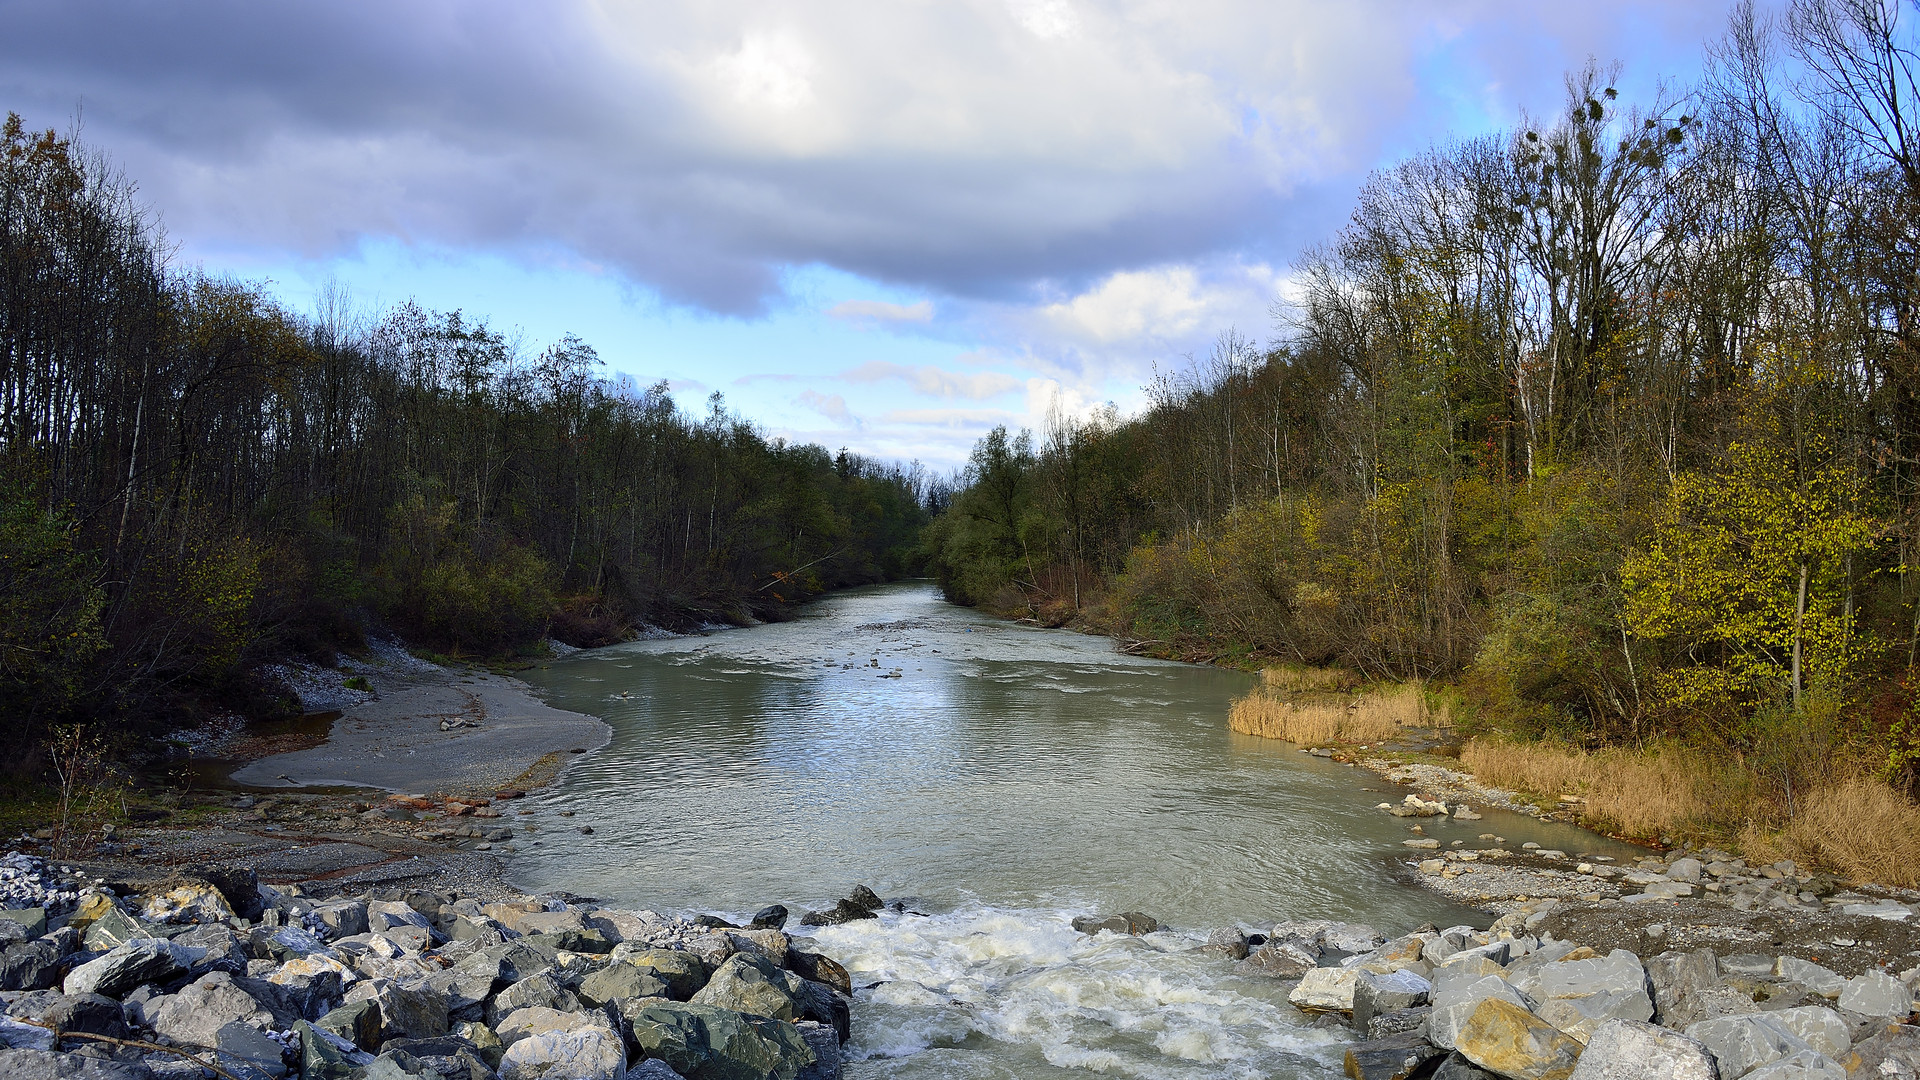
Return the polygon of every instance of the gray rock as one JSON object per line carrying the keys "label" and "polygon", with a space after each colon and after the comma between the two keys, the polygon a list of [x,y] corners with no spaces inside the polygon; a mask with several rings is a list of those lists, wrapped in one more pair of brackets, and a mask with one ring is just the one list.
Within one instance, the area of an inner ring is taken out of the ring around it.
{"label": "gray rock", "polygon": [[1235,926],[1211,931],[1206,944],[1201,951],[1235,960],[1245,960],[1251,952],[1247,934]]}
{"label": "gray rock", "polygon": [[1323,928],[1319,937],[1319,942],[1323,948],[1354,954],[1367,952],[1383,944],[1387,940],[1376,928],[1368,924],[1333,922]]}
{"label": "gray rock", "polygon": [[1705,1044],[1718,1062],[1722,1080],[1735,1080],[1763,1064],[1783,1058],[1810,1048],[1804,1041],[1758,1016],[1731,1016],[1694,1023],[1685,1029],[1687,1035]]}
{"label": "gray rock", "polygon": [[372,1001],[379,1010],[382,1034],[385,1039],[402,1038],[430,1038],[447,1035],[450,1021],[446,999],[426,985],[407,986],[383,979],[375,979],[356,984],[348,995],[347,1002]]}
{"label": "gray rock", "polygon": [[1897,1020],[1907,1018],[1913,1011],[1913,992],[1897,978],[1880,971],[1870,971],[1847,980],[1838,1000],[1838,1006],[1842,1009],[1863,1015]]}
{"label": "gray rock", "polygon": [[1354,993],[1359,973],[1351,968],[1316,968],[1303,974],[1299,983],[1288,993],[1288,1001],[1300,1010],[1312,1012],[1348,1012],[1352,1011]]}
{"label": "gray rock", "polygon": [[233,1022],[220,1027],[215,1036],[216,1061],[224,1066],[234,1063],[244,1064],[274,1077],[284,1076],[289,1070],[283,1061],[283,1048],[258,1029],[243,1023]]}
{"label": "gray rock", "polygon": [[1920,1080],[1920,1026],[1893,1025],[1855,1044],[1848,1053],[1839,1059],[1847,1070],[1848,1076],[1862,1080]]}
{"label": "gray rock", "polygon": [[301,1038],[300,1075],[303,1080],[348,1080],[356,1068],[371,1064],[374,1055],[360,1050],[352,1042],[318,1028],[303,1020],[296,1023],[293,1030]]}
{"label": "gray rock", "polygon": [[551,974],[539,973],[520,980],[499,993],[485,1008],[489,1022],[496,1024],[499,1019],[517,1009],[532,1006],[544,1007],[563,1012],[576,1012],[581,1010],[581,1004],[575,995],[561,986]]}
{"label": "gray rock", "polygon": [[218,1030],[228,1023],[238,1022],[257,1027],[271,1026],[275,1020],[273,1012],[236,984],[233,976],[224,972],[214,972],[181,989],[178,993],[161,997],[144,1008],[147,1024],[157,1033],[177,1042],[200,1047],[215,1047]]}
{"label": "gray rock", "polygon": [[1584,1045],[1598,1027],[1612,1020],[1651,1021],[1655,1011],[1645,972],[1636,956],[1625,950],[1615,950],[1606,957],[1549,963],[1538,968],[1531,997],[1539,1002],[1538,1015]]}
{"label": "gray rock", "polygon": [[1528,1010],[1498,997],[1481,1000],[1457,1035],[1458,1053],[1484,1069],[1517,1080],[1566,1080],[1582,1051],[1580,1044]]}
{"label": "gray rock", "polygon": [[611,1000],[622,998],[667,997],[667,984],[653,974],[634,965],[613,963],[583,978],[577,991],[578,998],[587,1005],[600,1006]]}
{"label": "gray rock", "polygon": [[115,947],[104,955],[76,968],[66,976],[63,989],[70,994],[98,993],[111,997],[118,997],[144,982],[162,982],[186,972],[190,962],[183,950],[163,939],[137,939]]}
{"label": "gray rock", "polygon": [[19,929],[19,935],[22,940],[36,939],[47,932],[47,913],[44,907],[0,910],[0,922],[10,923]]}
{"label": "gray rock", "polygon": [[61,972],[62,954],[54,942],[43,938],[10,945],[0,957],[0,991],[25,991],[50,989],[59,983]]}
{"label": "gray rock", "polygon": [[1847,1072],[1842,1066],[1814,1050],[1805,1050],[1761,1066],[1746,1075],[1750,1080],[1846,1080]]}
{"label": "gray rock", "polygon": [[1349,1046],[1344,1056],[1345,1075],[1353,1080],[1406,1080],[1435,1058],[1446,1055],[1447,1051],[1439,1049],[1417,1035],[1403,1034],[1384,1039],[1361,1042]]}
{"label": "gray rock", "polygon": [[123,1011],[117,1002],[98,994],[68,995],[51,991],[38,991],[19,995],[6,1005],[7,1014],[19,1020],[30,1020],[61,1032],[77,1031],[123,1039],[128,1033]]}
{"label": "gray rock", "polygon": [[1098,919],[1088,916],[1077,917],[1070,921],[1074,930],[1092,935],[1103,931],[1138,936],[1153,933],[1160,929],[1160,924],[1151,917],[1139,912],[1125,912]]}
{"label": "gray rock", "polygon": [[497,1037],[506,1048],[521,1039],[544,1033],[570,1031],[589,1026],[599,1027],[612,1031],[618,1030],[614,1017],[598,1009],[580,1012],[562,1012],[539,1006],[531,1006],[516,1010],[503,1018],[494,1028]]}
{"label": "gray rock", "polygon": [[404,902],[392,901],[375,901],[366,905],[365,916],[367,931],[385,934],[396,927],[411,926],[432,931],[432,922],[428,917]]}
{"label": "gray rock", "polygon": [[1354,988],[1352,1022],[1355,1032],[1366,1033],[1374,1017],[1380,1014],[1427,1004],[1433,987],[1426,979],[1411,971],[1401,970],[1383,976],[1362,971],[1356,973]]}
{"label": "gray rock", "polygon": [[493,981],[485,975],[450,968],[433,973],[426,978],[426,985],[446,1000],[450,1016],[471,1019],[481,1018],[480,1008],[493,989]]}
{"label": "gray rock", "polygon": [[626,1073],[626,1080],[687,1080],[684,1076],[659,1059],[648,1059],[641,1062]]}
{"label": "gray rock", "polygon": [[337,900],[315,905],[310,913],[327,929],[327,936],[332,939],[355,936],[369,932],[368,904],[354,900]]}
{"label": "gray rock", "polygon": [[1675,881],[1690,883],[1700,883],[1705,867],[1699,859],[1684,857],[1673,861],[1667,871],[1667,877]]}
{"label": "gray rock", "polygon": [[381,1024],[381,1016],[378,1004],[370,998],[346,1003],[328,1012],[315,1022],[315,1026],[354,1045],[361,1050],[370,1052],[378,1049],[386,1039]]}
{"label": "gray rock", "polygon": [[115,909],[88,925],[82,941],[88,950],[104,952],[136,939],[155,937],[154,929]]}
{"label": "gray rock", "polygon": [[816,1058],[814,1064],[804,1067],[795,1080],[838,1080],[842,1077],[843,1061],[841,1046],[843,1038],[830,1026],[809,1021],[803,1021],[795,1025],[801,1036]]}
{"label": "gray rock", "polygon": [[769,958],[742,953],[729,958],[691,1000],[695,1003],[788,1021],[805,1018],[801,999],[804,980],[775,966]]}
{"label": "gray rock", "polygon": [[1239,974],[1280,979],[1296,979],[1318,966],[1319,951],[1309,949],[1295,938],[1282,941],[1270,941],[1251,950],[1235,969]]}
{"label": "gray rock", "polygon": [[643,1058],[660,1060],[689,1080],[793,1080],[817,1058],[796,1027],[765,1018],[696,1004],[667,1003],[648,1006],[629,1016],[635,1052]]}
{"label": "gray rock", "polygon": [[627,946],[615,947],[613,962],[633,965],[661,980],[668,986],[667,995],[677,1001],[688,1000],[705,985],[709,976],[710,968],[700,956],[686,951],[662,949],[644,949],[629,951]]}
{"label": "gray rock", "polygon": [[1432,996],[1433,1010],[1428,1023],[1428,1038],[1437,1045],[1447,1049],[1456,1049],[1458,1036],[1481,1001],[1495,997],[1524,1009],[1528,1003],[1500,976],[1486,976],[1467,984],[1455,986],[1438,985]]}
{"label": "gray rock", "polygon": [[1430,1076],[1428,1080],[1496,1080],[1493,1074],[1486,1072],[1455,1051],[1443,1061]]}
{"label": "gray rock", "polygon": [[1569,1080],[1720,1080],[1715,1060],[1708,1048],[1697,1039],[1647,1023],[1629,1020],[1612,1020],[1594,1030]]}
{"label": "gray rock", "polygon": [[1837,999],[1845,989],[1847,980],[1833,971],[1820,965],[1794,957],[1782,955],[1776,962],[1775,974],[1804,986],[1813,994],[1829,999]]}
{"label": "gray rock", "polygon": [[1768,1012],[1762,1019],[1796,1037],[1821,1054],[1837,1060],[1845,1055],[1851,1047],[1853,1029],[1846,1019],[1832,1009],[1819,1006],[1804,1006]]}
{"label": "gray rock", "polygon": [[441,1075],[423,1062],[402,1050],[397,1050],[380,1054],[359,1076],[357,1080],[446,1080]]}
{"label": "gray rock", "polygon": [[52,1051],[56,1049],[56,1036],[53,1031],[0,1014],[0,1049],[10,1048]]}
{"label": "gray rock", "polygon": [[1359,1032],[1365,1039],[1374,1040],[1402,1034],[1418,1034],[1424,1036],[1427,1030],[1428,1019],[1432,1011],[1430,1006],[1418,1006],[1376,1014],[1370,1018],[1364,1031]]}
{"label": "gray rock", "polygon": [[0,1080],[151,1080],[152,1073],[143,1065],[125,1063],[86,1056],[27,1049],[0,1049]]}
{"label": "gray rock", "polygon": [[1736,954],[1720,958],[1719,967],[1723,973],[1753,976],[1765,976],[1773,974],[1776,962],[1774,957],[1757,954]]}

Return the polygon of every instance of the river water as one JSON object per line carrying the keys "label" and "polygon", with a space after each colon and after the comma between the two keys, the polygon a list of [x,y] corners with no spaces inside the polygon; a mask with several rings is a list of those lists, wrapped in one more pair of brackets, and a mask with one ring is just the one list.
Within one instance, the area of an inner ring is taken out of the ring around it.
{"label": "river water", "polygon": [[[614,737],[530,803],[511,870],[531,890],[561,889],[657,910],[744,916],[769,903],[821,910],[859,883],[924,912],[815,930],[813,947],[845,963],[858,987],[850,1078],[1297,1077],[1339,1075],[1342,1037],[1310,1026],[1270,981],[1233,975],[1230,962],[1190,953],[1213,927],[1310,917],[1370,922],[1391,935],[1423,922],[1484,925],[1488,918],[1409,885],[1408,823],[1374,807],[1405,792],[1367,773],[1303,754],[1291,745],[1228,732],[1227,705],[1255,684],[1244,673],[1124,656],[1107,639],[1007,624],[943,602],[928,584],[914,583],[836,593],[793,622],[589,650],[525,674],[555,705],[604,717]],[[1483,822],[1424,821],[1429,835],[1479,848],[1481,832],[1578,852],[1615,853],[1617,845],[1575,829],[1490,810]],[[1173,929],[1144,938],[1084,937],[1067,926],[1073,914],[1145,911]]]}

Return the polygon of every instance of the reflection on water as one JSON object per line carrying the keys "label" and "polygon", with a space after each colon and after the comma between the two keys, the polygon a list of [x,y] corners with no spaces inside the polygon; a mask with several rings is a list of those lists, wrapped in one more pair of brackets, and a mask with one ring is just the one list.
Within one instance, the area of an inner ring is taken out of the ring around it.
{"label": "reflection on water", "polygon": [[[1407,824],[1372,807],[1401,793],[1361,772],[1225,729],[1227,703],[1254,683],[1242,673],[1121,656],[1107,639],[1007,625],[943,603],[928,585],[866,589],[825,599],[796,622],[583,652],[530,675],[554,704],[606,718],[615,736],[536,803],[536,845],[522,846],[513,870],[532,889],[564,889],[658,908],[743,913],[774,902],[819,909],[860,882],[887,896],[913,895],[935,919],[894,919],[822,932],[821,941],[863,981],[888,984],[864,993],[856,1042],[861,1076],[1038,1076],[1053,1068],[1174,1077],[1316,1073],[1330,1060],[1326,1035],[1308,1030],[1268,983],[1231,976],[1225,964],[1184,954],[1211,926],[1313,917],[1371,921],[1392,932],[1430,919],[1443,925],[1484,919],[1407,885]],[[1607,841],[1569,828],[1491,812],[1483,823],[1423,822],[1445,844],[1489,831],[1574,851],[1613,851]],[[1069,913],[1142,910],[1182,930],[1143,942],[1089,941],[1063,927]],[[560,824],[594,826],[591,838]]]}

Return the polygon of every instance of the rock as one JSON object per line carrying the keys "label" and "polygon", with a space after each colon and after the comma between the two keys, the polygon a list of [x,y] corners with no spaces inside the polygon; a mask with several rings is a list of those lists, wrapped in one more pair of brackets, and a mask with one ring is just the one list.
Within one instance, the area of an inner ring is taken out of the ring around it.
{"label": "rock", "polygon": [[785,967],[791,946],[791,939],[780,931],[771,929],[730,931],[727,936],[738,952],[751,952],[768,957],[776,966]]}
{"label": "rock", "polygon": [[148,1024],[155,1032],[176,1042],[203,1047],[214,1047],[216,1033],[227,1023],[238,1022],[261,1028],[274,1025],[275,1014],[236,984],[233,976],[224,972],[214,972],[181,989],[178,993],[161,997],[144,1009]]}
{"label": "rock", "polygon": [[1077,931],[1092,935],[1105,931],[1113,933],[1138,936],[1156,932],[1161,926],[1154,918],[1138,912],[1124,912],[1101,919],[1085,916],[1073,918],[1071,926]]}
{"label": "rock", "polygon": [[454,1033],[464,1039],[472,1046],[485,1064],[497,1071],[499,1064],[504,1053],[504,1045],[493,1030],[480,1023],[469,1022],[458,1025]]}
{"label": "rock", "polygon": [[682,950],[649,949],[627,952],[625,945],[615,948],[613,962],[635,966],[661,980],[667,985],[667,995],[677,1001],[688,1000],[705,985],[709,977],[709,966],[697,955]]}
{"label": "rock", "polygon": [[1248,937],[1245,932],[1236,927],[1228,927],[1211,931],[1206,944],[1201,947],[1199,951],[1237,961],[1246,959],[1250,951]]}
{"label": "rock", "polygon": [[1678,1032],[1633,1020],[1613,1020],[1598,1026],[1590,1037],[1571,1076],[1573,1080],[1720,1080],[1714,1058],[1705,1044]]}
{"label": "rock", "polygon": [[1327,1011],[1350,1012],[1353,1008],[1357,973],[1353,969],[1337,968],[1316,968],[1304,973],[1299,984],[1288,995],[1289,1002],[1303,1011]]}
{"label": "rock", "polygon": [[1895,977],[1879,971],[1869,971],[1848,980],[1837,1000],[1841,1009],[1868,1016],[1899,1020],[1908,1017],[1913,1011],[1913,995],[1911,989]]}
{"label": "rock", "polygon": [[1412,934],[1389,941],[1368,953],[1357,964],[1364,970],[1377,974],[1386,974],[1400,970],[1410,970],[1425,978],[1430,972],[1431,966],[1422,958],[1426,942],[1435,935],[1429,934]]}
{"label": "rock", "polygon": [[397,901],[373,901],[366,906],[366,922],[368,930],[377,933],[386,933],[400,927],[415,927],[432,932],[432,923],[429,918],[406,903]]}
{"label": "rock", "polygon": [[615,1026],[607,1013],[597,1010],[582,1012],[563,1012],[539,1006],[531,1006],[516,1010],[501,1020],[494,1029],[497,1038],[503,1047],[509,1048],[519,1040],[543,1033],[571,1031],[591,1025],[615,1031]]}
{"label": "rock", "polygon": [[1270,941],[1247,953],[1246,959],[1237,964],[1236,973],[1280,979],[1292,979],[1299,978],[1318,967],[1319,950],[1310,950],[1294,939],[1280,942]]}
{"label": "rock", "polygon": [[232,1064],[237,1062],[261,1071],[272,1077],[283,1076],[289,1071],[283,1061],[284,1047],[254,1027],[238,1022],[230,1022],[220,1027],[215,1035],[216,1062],[231,1070]]}
{"label": "rock", "polygon": [[410,987],[387,980],[371,980],[355,987],[349,995],[349,1001],[370,1000],[379,1008],[382,1035],[385,1039],[402,1038],[431,1038],[447,1034],[450,1022],[445,998],[426,986]]}
{"label": "rock", "polygon": [[1852,1044],[1852,1026],[1840,1014],[1829,1008],[1818,1006],[1805,1006],[1768,1012],[1762,1020],[1785,1030],[1825,1056],[1836,1060],[1845,1055]]}
{"label": "rock", "polygon": [[22,1022],[0,1013],[0,1049],[9,1048],[51,1051],[56,1049],[56,1036],[54,1032],[38,1026]]}
{"label": "rock", "polygon": [[1467,1059],[1489,1071],[1518,1080],[1563,1080],[1573,1072],[1583,1048],[1578,1042],[1519,1005],[1498,997],[1489,997],[1479,1002],[1456,1038],[1456,1049]]}
{"label": "rock", "polygon": [[111,997],[118,997],[145,982],[163,982],[187,971],[189,960],[180,948],[167,941],[143,937],[115,947],[104,955],[76,968],[66,976],[63,988],[67,994],[97,993]]}
{"label": "rock", "polygon": [[[853,992],[850,975],[841,964],[824,955],[797,950],[789,950],[786,967],[808,981],[820,983],[842,994],[851,996]],[[670,991],[668,997],[676,997]]]}
{"label": "rock", "polygon": [[1843,1056],[1837,1059],[1844,1067],[1848,1076],[1857,1080],[1915,1080],[1920,1077],[1920,1027],[1893,1024],[1885,1030],[1856,1044]]}
{"label": "rock", "polygon": [[1453,809],[1452,816],[1455,820],[1466,821],[1477,821],[1483,819],[1483,815],[1473,811],[1467,804],[1461,804]]}
{"label": "rock", "polygon": [[1496,997],[1524,1010],[1526,1002],[1504,979],[1496,975],[1489,975],[1463,984],[1450,982],[1437,984],[1432,996],[1433,1010],[1428,1022],[1428,1038],[1437,1045],[1449,1049],[1456,1049],[1458,1037],[1482,1001]]}
{"label": "rock", "polygon": [[1352,1023],[1357,1032],[1366,1033],[1372,1019],[1379,1014],[1426,1004],[1433,987],[1426,979],[1413,972],[1403,970],[1382,975],[1361,971],[1356,973],[1352,1010]]}
{"label": "rock", "polygon": [[51,1027],[56,1032],[82,1032],[116,1038],[127,1037],[128,1030],[121,1007],[111,999],[97,994],[69,995],[48,991],[42,991],[18,996],[7,1007],[6,1012],[17,1020],[28,1020]]}
{"label": "rock", "polygon": [[356,1068],[373,1062],[373,1055],[362,1051],[350,1041],[302,1020],[294,1024],[294,1032],[299,1035],[301,1042],[300,1074],[303,1080],[349,1080]]}
{"label": "rock", "polygon": [[1370,924],[1330,922],[1319,931],[1318,942],[1323,949],[1332,949],[1351,954],[1366,953],[1383,944],[1386,939]]}
{"label": "rock", "polygon": [[783,928],[789,914],[788,909],[782,905],[774,904],[759,910],[753,917],[749,925],[749,929],[760,930],[766,929],[779,930]]}
{"label": "rock", "polygon": [[1655,1011],[1646,976],[1637,956],[1624,950],[1615,950],[1604,958],[1568,960],[1545,964],[1535,971],[1535,986],[1527,994],[1539,1003],[1538,1015],[1584,1045],[1598,1027],[1613,1019],[1651,1022]]}
{"label": "rock", "polygon": [[1364,1031],[1358,1032],[1366,1039],[1375,1040],[1394,1035],[1410,1033],[1425,1035],[1431,1006],[1418,1006],[1376,1014],[1370,1018]]}
{"label": "rock", "polygon": [[1736,1080],[1759,1066],[1810,1048],[1797,1037],[1757,1016],[1726,1016],[1698,1022],[1684,1029],[1686,1034],[1706,1045],[1718,1063],[1722,1080]]}
{"label": "rock", "polygon": [[[1653,993],[1656,1017],[1661,1024],[1670,1028],[1683,1028],[1692,1023],[1728,1014],[1733,1010],[1714,1007],[1716,1003],[1709,991],[1725,988],[1720,982],[1720,970],[1717,956],[1708,948],[1688,953],[1668,952],[1647,961],[1645,967]],[[1749,997],[1746,1011],[1754,1011],[1755,1007]]]}
{"label": "rock", "polygon": [[311,913],[327,930],[327,936],[332,939],[355,936],[369,932],[368,904],[350,899],[315,905]]}
{"label": "rock", "polygon": [[687,1080],[684,1076],[659,1059],[648,1059],[641,1062],[626,1073],[626,1080]]}
{"label": "rock", "polygon": [[847,902],[869,912],[878,912],[884,908],[884,902],[875,892],[865,885],[856,885],[851,892]]}
{"label": "rock", "polygon": [[1775,974],[1805,986],[1812,993],[1828,999],[1837,999],[1845,989],[1847,980],[1833,971],[1820,965],[1794,957],[1782,955],[1776,962]]}
{"label": "rock", "polygon": [[542,1032],[509,1045],[499,1061],[500,1080],[618,1080],[626,1075],[626,1046],[613,1031],[589,1026],[566,1032]]}
{"label": "rock", "polygon": [[151,1080],[152,1073],[145,1066],[85,1056],[29,1049],[0,1049],[0,1080]]}
{"label": "rock", "polygon": [[314,1023],[318,1028],[351,1043],[361,1050],[370,1052],[379,1048],[385,1039],[379,1007],[375,1001],[368,999],[346,1003],[328,1012]]}
{"label": "rock", "polygon": [[1416,794],[1409,793],[1400,804],[1390,806],[1388,812],[1397,817],[1427,817],[1447,814],[1447,807],[1443,802],[1423,800]]}
{"label": "rock", "polygon": [[1673,861],[1665,875],[1673,881],[1689,883],[1700,883],[1705,869],[1704,865],[1700,860],[1690,857],[1683,857]]}
{"label": "rock", "polygon": [[517,1009],[532,1006],[551,1008],[563,1012],[579,1012],[580,1004],[576,996],[562,987],[550,974],[539,973],[518,981],[499,993],[485,1008],[488,1021],[496,1025],[499,1019]]}
{"label": "rock", "polygon": [[236,915],[218,889],[206,882],[183,882],[172,887],[163,893],[148,896],[143,904],[142,915],[150,921],[166,923],[225,923]]}
{"label": "rock", "polygon": [[815,1063],[804,1068],[796,1075],[796,1080],[841,1080],[843,1065],[840,1037],[830,1026],[804,1021],[795,1025],[805,1043],[815,1056]]}
{"label": "rock", "polygon": [[83,941],[88,950],[105,952],[133,940],[151,938],[155,936],[151,930],[114,908],[110,908],[87,926]]}
{"label": "rock", "polygon": [[696,1004],[657,1004],[628,1015],[636,1052],[645,1058],[661,1060],[688,1080],[792,1080],[805,1068],[817,1059],[795,1026],[763,1018]]}
{"label": "rock", "polygon": [[1759,954],[1748,953],[1731,955],[1719,959],[1719,968],[1723,973],[1753,976],[1767,976],[1773,973],[1776,962],[1775,958]]}
{"label": "rock", "polygon": [[576,993],[581,1002],[597,1007],[618,998],[667,997],[667,984],[651,973],[630,964],[609,964],[582,980]]}
{"label": "rock", "polygon": [[439,1073],[403,1050],[397,1050],[379,1055],[360,1075],[358,1080],[437,1080],[445,1080]]}
{"label": "rock", "polygon": [[1846,1080],[1847,1074],[1845,1068],[1810,1048],[1762,1066],[1745,1075],[1752,1080]]}
{"label": "rock", "polygon": [[1434,1058],[1444,1056],[1448,1052],[1435,1047],[1419,1036],[1408,1034],[1358,1043],[1349,1047],[1344,1056],[1344,1074],[1353,1080],[1407,1080]]}
{"label": "rock", "polygon": [[1457,1052],[1452,1052],[1430,1075],[1429,1080],[1497,1080],[1492,1075],[1472,1063]]}
{"label": "rock", "polygon": [[38,939],[9,946],[0,957],[0,991],[26,991],[50,989],[60,980],[62,958],[59,948],[50,940]]}
{"label": "rock", "polygon": [[383,1048],[383,1052],[408,1054],[429,1070],[444,1077],[465,1080],[491,1080],[495,1071],[480,1055],[477,1047],[466,1039],[449,1035],[432,1039],[421,1040],[399,1039],[389,1041]]}
{"label": "rock", "polygon": [[694,1003],[788,1021],[802,1018],[800,979],[774,965],[768,958],[741,953],[729,958],[713,975],[704,988],[690,999]]}
{"label": "rock", "polygon": [[1422,838],[1420,839],[1411,839],[1403,841],[1403,846],[1416,849],[1437,849],[1440,845],[1439,840],[1434,838]]}
{"label": "rock", "polygon": [[0,909],[0,922],[10,923],[19,928],[22,940],[30,940],[46,933],[47,916],[45,907]]}

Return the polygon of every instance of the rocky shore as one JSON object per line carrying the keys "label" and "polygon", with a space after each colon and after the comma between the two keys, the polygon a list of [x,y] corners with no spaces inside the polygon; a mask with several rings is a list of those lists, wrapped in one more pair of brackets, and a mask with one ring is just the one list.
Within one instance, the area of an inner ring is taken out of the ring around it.
{"label": "rocky shore", "polygon": [[[219,869],[179,875],[139,891],[16,852],[0,859],[0,887],[7,909],[0,919],[0,1079],[273,1080],[765,1080],[829,1080],[840,1075],[840,1048],[849,1035],[851,986],[846,971],[828,957],[802,950],[783,930],[788,912],[775,905],[745,926],[610,908],[567,894],[482,899],[447,890],[387,887],[351,895],[321,885],[273,887],[251,871]],[[815,923],[872,917],[882,901],[863,888],[828,912],[807,917]]]}
{"label": "rocky shore", "polygon": [[[1290,981],[1288,1000],[1320,1026],[1348,1030],[1354,1040],[1344,1054],[1345,1073],[1356,1080],[1643,1080],[1848,1080],[1920,1077],[1920,1026],[1914,1026],[1914,986],[1920,966],[1897,972],[1871,966],[1851,976],[1797,955],[1755,947],[1728,953],[1709,948],[1669,949],[1648,955],[1560,936],[1540,913],[1513,912],[1486,929],[1425,927],[1388,941],[1370,926],[1326,921],[1287,921],[1255,935],[1233,928],[1214,933],[1205,949],[1235,962],[1241,973]],[[1083,927],[1091,932],[1151,932],[1152,919],[1133,913]]]}

